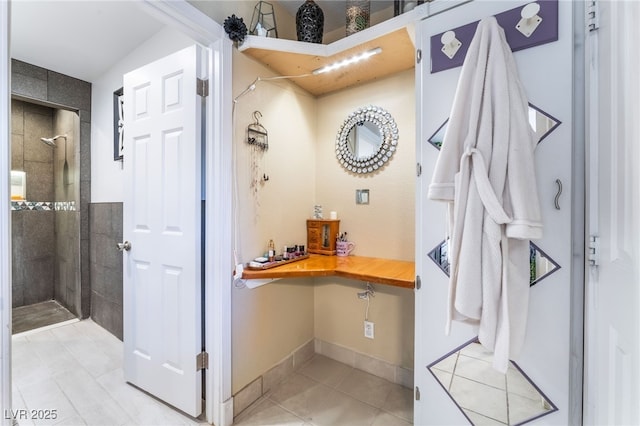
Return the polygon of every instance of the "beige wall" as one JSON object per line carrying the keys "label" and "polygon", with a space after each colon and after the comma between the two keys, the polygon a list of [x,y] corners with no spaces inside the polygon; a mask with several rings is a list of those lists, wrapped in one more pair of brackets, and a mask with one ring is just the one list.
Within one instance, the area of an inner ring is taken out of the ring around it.
{"label": "beige wall", "polygon": [[[356,243],[355,255],[407,260],[414,260],[415,186],[415,96],[414,71],[410,70],[379,81],[318,98],[318,141],[316,149],[316,167],[317,173],[316,198],[326,211],[336,210],[341,221],[341,231],[347,231],[350,239]],[[406,368],[413,369],[414,294],[412,290],[375,284],[376,295],[371,301],[369,320],[375,323],[375,340],[368,339],[363,336],[363,325],[366,302],[357,298],[356,292],[363,291],[364,282],[329,277],[315,280],[314,327],[316,338],[349,348]],[[336,161],[334,147],[338,128],[350,112],[367,105],[377,105],[390,112],[398,125],[400,137],[397,151],[387,165],[377,173],[365,176],[348,173]],[[370,189],[370,205],[355,205],[355,189]]]}
{"label": "beige wall", "polygon": [[[266,250],[269,239],[273,239],[279,252],[283,245],[306,244],[306,219],[313,208],[315,187],[316,99],[287,81],[258,81],[255,90],[238,99],[236,106],[234,148],[236,156],[237,204],[235,209],[238,220],[237,233],[237,248],[240,261],[246,262],[260,255]],[[232,294],[232,355],[233,359],[232,390],[234,394],[284,358],[298,347],[313,338],[313,287],[311,279],[278,281],[253,290],[235,288]],[[237,96],[258,77],[274,76],[270,70],[234,50],[234,62],[233,95]],[[252,148],[246,141],[247,126],[252,123],[255,109],[262,113],[261,122],[268,132],[269,149],[263,154],[255,155]],[[260,169],[259,175],[268,174],[269,180],[258,185],[257,194],[251,186],[252,159],[257,158]]]}
{"label": "beige wall", "polygon": [[370,299],[368,320],[374,322],[375,339],[364,338],[364,321],[367,302],[358,298],[356,293],[364,291],[366,283],[360,281],[329,277],[315,279],[314,298],[315,338],[342,346],[404,368],[413,369],[414,313],[414,290],[377,284],[373,284],[375,296]]}
{"label": "beige wall", "polygon": [[[318,99],[318,124],[316,156],[317,183],[316,190],[316,200],[326,212],[337,211],[340,221],[340,230],[348,232],[349,239],[356,242],[355,255],[407,260],[414,260],[415,137],[415,118],[414,71],[409,70],[378,81],[328,95]],[[366,175],[357,175],[345,171],[335,158],[335,141],[338,129],[349,113],[361,106],[376,105],[385,109],[394,117],[399,129],[399,139],[397,151],[385,167],[377,173]],[[370,189],[370,205],[355,205],[355,189]]]}

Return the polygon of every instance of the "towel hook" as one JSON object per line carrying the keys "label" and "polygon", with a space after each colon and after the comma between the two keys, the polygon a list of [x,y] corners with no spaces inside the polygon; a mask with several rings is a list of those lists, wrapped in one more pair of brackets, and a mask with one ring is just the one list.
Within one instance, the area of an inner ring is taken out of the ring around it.
{"label": "towel hook", "polygon": [[457,39],[454,31],[447,31],[441,35],[441,40],[443,46],[441,50],[449,59],[453,59],[456,54],[462,45],[462,43]]}
{"label": "towel hook", "polygon": [[526,37],[530,37],[534,33],[536,29],[542,21],[542,19],[538,14],[540,10],[540,5],[535,2],[526,5],[522,8],[521,13],[521,17],[522,17],[516,26],[516,29]]}

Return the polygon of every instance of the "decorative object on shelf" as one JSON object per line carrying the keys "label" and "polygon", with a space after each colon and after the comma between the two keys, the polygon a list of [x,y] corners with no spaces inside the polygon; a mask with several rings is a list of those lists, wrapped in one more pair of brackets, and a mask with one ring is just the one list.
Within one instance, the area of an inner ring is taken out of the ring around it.
{"label": "decorative object on shelf", "polygon": [[259,121],[262,116],[261,112],[257,110],[253,112],[254,122],[248,125],[247,130],[247,142],[251,147],[251,165],[252,177],[250,185],[252,189],[257,203],[257,195],[260,185],[269,180],[269,176],[264,171],[264,155],[268,148],[268,133],[266,129]]}
{"label": "decorative object on shelf", "polygon": [[418,5],[424,4],[425,0],[394,0],[394,16],[397,16],[403,13],[409,12],[409,11],[414,9]]}
{"label": "decorative object on shelf", "polygon": [[272,4],[265,1],[259,1],[255,6],[250,26],[250,33],[253,35],[268,37],[278,37],[275,14]]}
{"label": "decorative object on shelf", "polygon": [[336,156],[339,162],[347,171],[358,174],[372,173],[383,167],[391,158],[397,148],[399,134],[397,124],[389,112],[377,106],[366,106],[351,113],[340,127],[336,140]]}
{"label": "decorative object on shelf", "polygon": [[306,0],[299,8],[296,14],[296,25],[298,42],[299,41],[314,43],[322,43],[324,27],[324,14],[321,8],[312,0]]}
{"label": "decorative object on shelf", "polygon": [[118,161],[123,160],[124,148],[124,113],[123,106],[124,102],[123,87],[113,92],[113,115],[114,137],[114,161]]}
{"label": "decorative object on shelf", "polygon": [[237,44],[243,41],[247,34],[247,28],[242,18],[232,14],[230,17],[226,18],[223,24],[224,29],[227,34],[232,41]]}
{"label": "decorative object on shelf", "polygon": [[321,205],[314,205],[314,211],[313,218],[316,219],[323,219],[323,210]]}
{"label": "decorative object on shelf", "polygon": [[336,245],[338,238],[339,226],[340,220],[316,219],[307,219],[307,248],[309,253],[321,254],[324,255],[336,255]]}
{"label": "decorative object on shelf", "polygon": [[369,27],[370,19],[370,0],[346,0],[346,37]]}

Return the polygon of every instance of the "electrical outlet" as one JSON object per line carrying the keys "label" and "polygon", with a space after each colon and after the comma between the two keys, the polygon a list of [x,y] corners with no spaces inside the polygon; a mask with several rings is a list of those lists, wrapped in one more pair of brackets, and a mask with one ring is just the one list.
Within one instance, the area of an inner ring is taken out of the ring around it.
{"label": "electrical outlet", "polygon": [[369,321],[364,321],[364,336],[367,338],[374,339],[374,323]]}

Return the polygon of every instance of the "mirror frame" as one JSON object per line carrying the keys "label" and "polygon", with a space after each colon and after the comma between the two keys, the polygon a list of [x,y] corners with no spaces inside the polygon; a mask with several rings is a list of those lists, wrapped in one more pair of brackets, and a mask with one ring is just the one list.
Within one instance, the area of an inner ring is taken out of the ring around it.
{"label": "mirror frame", "polygon": [[[382,108],[374,105],[370,105],[358,109],[350,114],[340,127],[337,135],[335,149],[337,159],[344,169],[352,173],[361,174],[372,173],[383,167],[391,158],[396,151],[399,137],[399,133],[397,125],[394,119],[389,112]],[[348,146],[348,135],[353,127],[366,121],[370,122],[377,126],[380,131],[382,139],[380,146],[375,153],[367,157],[359,158],[351,152]]]}

